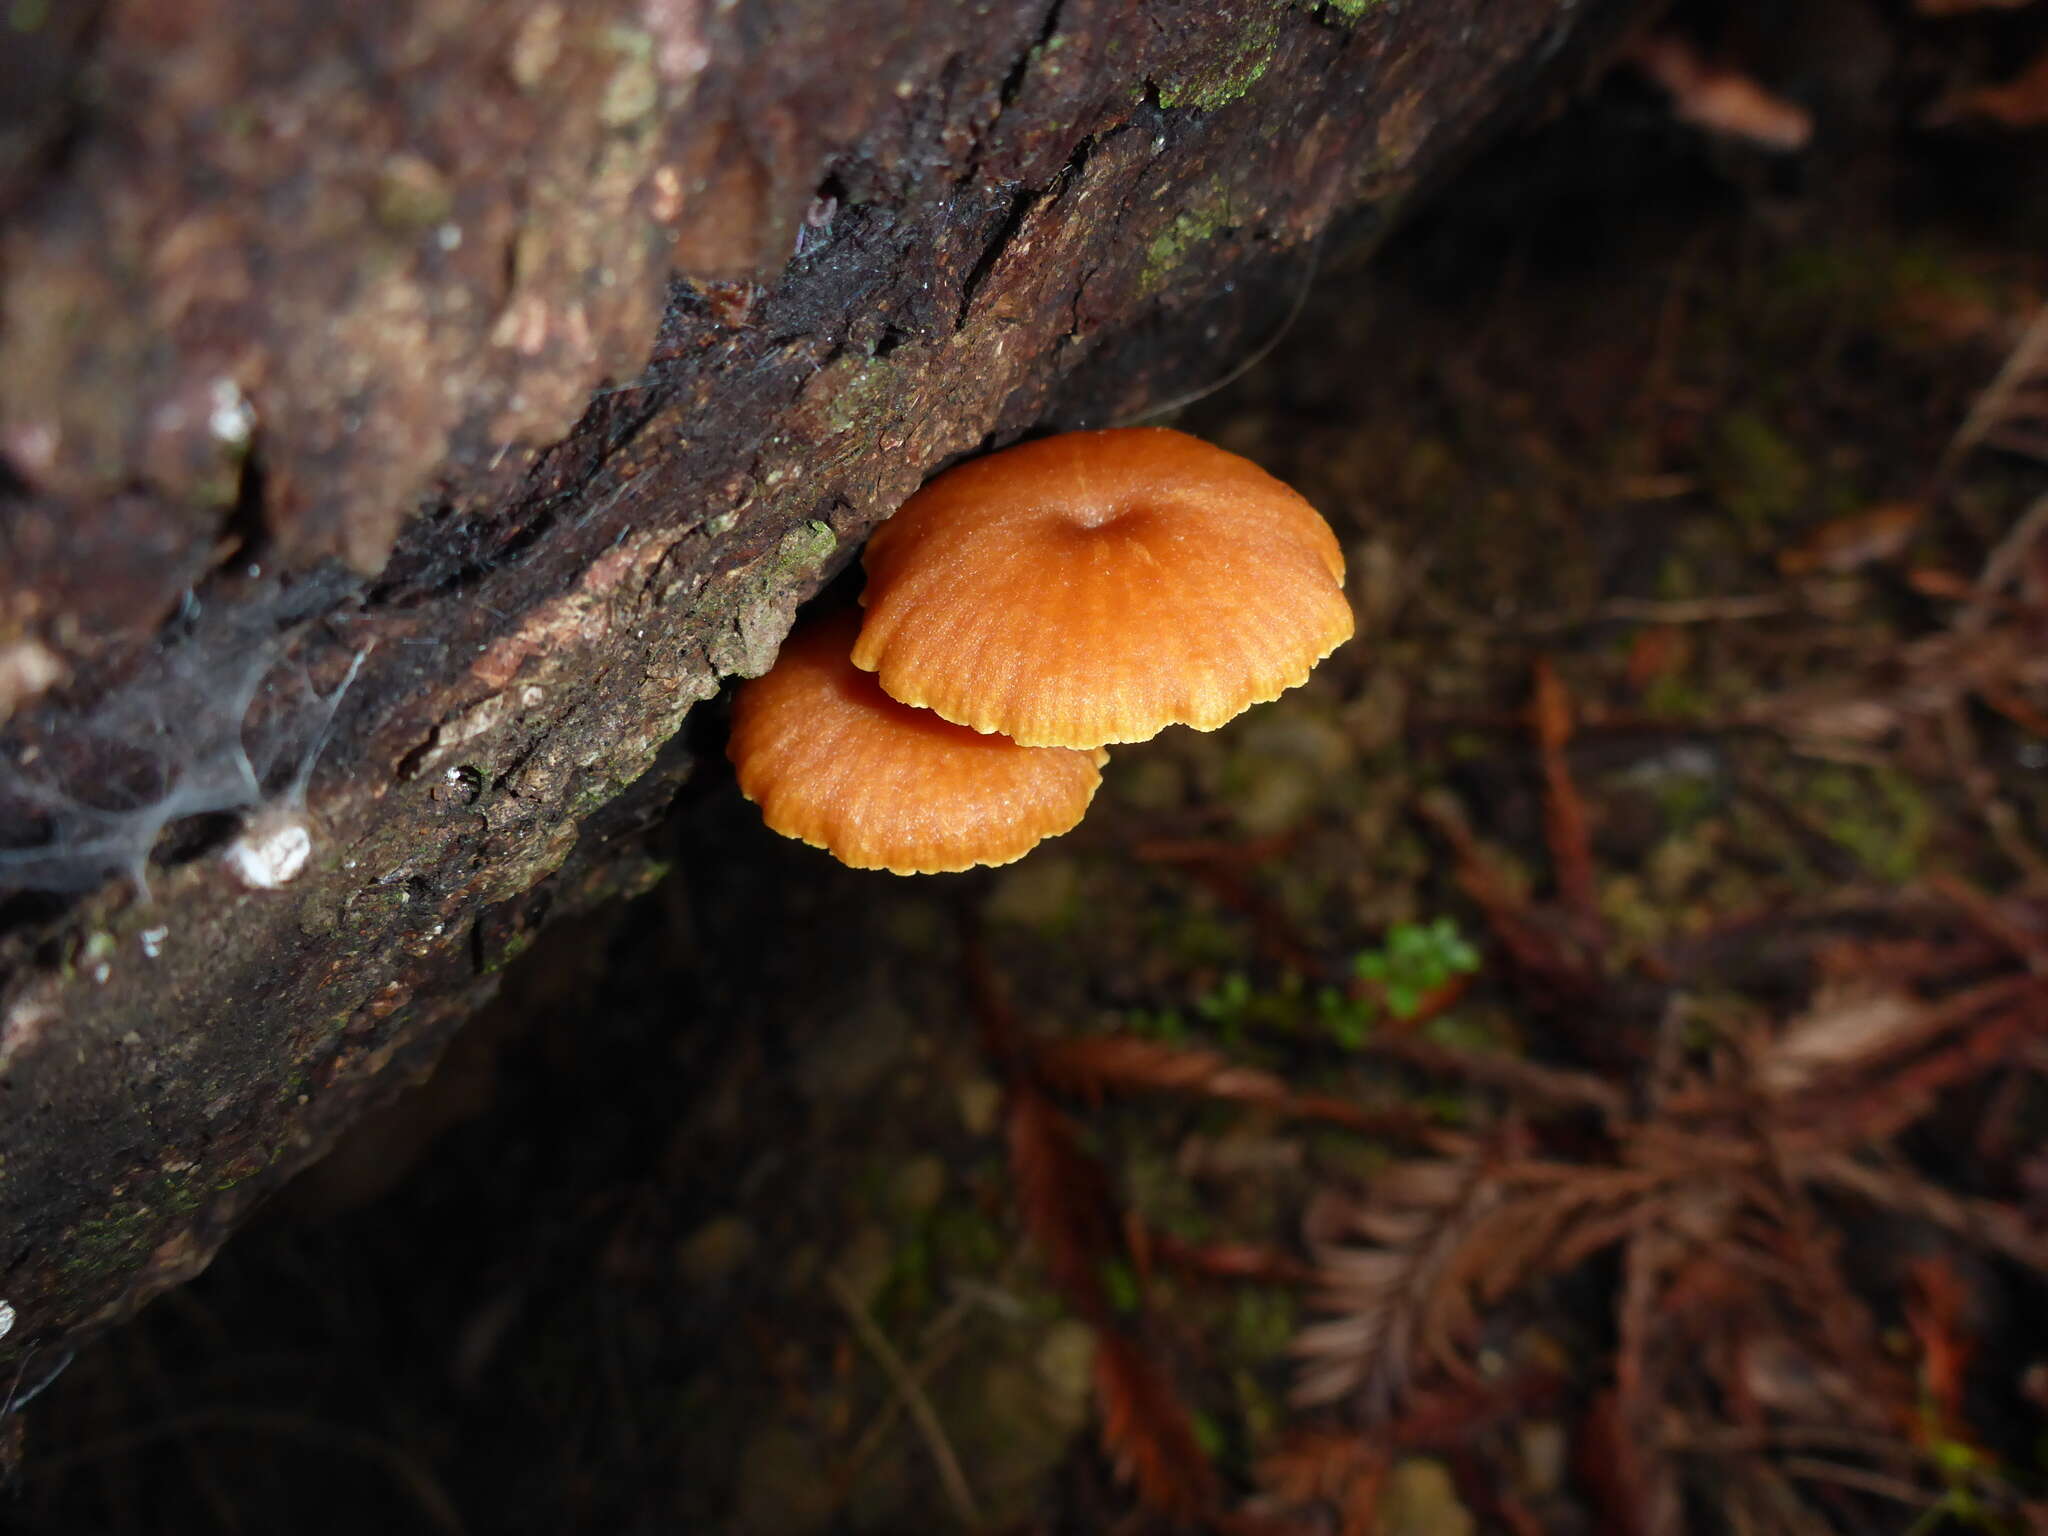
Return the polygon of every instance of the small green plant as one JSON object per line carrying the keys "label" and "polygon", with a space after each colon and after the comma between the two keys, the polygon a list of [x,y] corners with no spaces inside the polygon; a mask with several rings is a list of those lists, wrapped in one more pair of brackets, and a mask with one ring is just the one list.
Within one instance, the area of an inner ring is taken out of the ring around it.
{"label": "small green plant", "polygon": [[1353,962],[1354,975],[1372,984],[1383,999],[1387,1011],[1400,1020],[1414,1018],[1426,996],[1459,975],[1474,973],[1479,967],[1479,954],[1459,931],[1454,920],[1446,915],[1428,924],[1397,924],[1390,929],[1381,948],[1358,953]]}
{"label": "small green plant", "polygon": [[1122,1016],[1123,1027],[1131,1034],[1172,1044],[1184,1042],[1189,1036],[1189,1027],[1185,1015],[1176,1007],[1157,1010],[1134,1009],[1126,1011]]}
{"label": "small green plant", "polygon": [[1325,1033],[1345,1049],[1358,1050],[1365,1046],[1379,1009],[1378,1004],[1369,998],[1353,997],[1334,987],[1324,987],[1318,991],[1316,999],[1317,1018]]}
{"label": "small green plant", "polygon": [[[1300,976],[1288,974],[1274,993],[1260,993],[1243,971],[1226,972],[1210,991],[1192,1001],[1192,1013],[1226,1045],[1241,1042],[1248,1026],[1299,1029],[1307,1002],[1320,1031],[1345,1049],[1363,1049],[1374,1024],[1385,1014],[1405,1021],[1418,1015],[1427,997],[1456,976],[1477,971],[1480,957],[1449,916],[1425,924],[1403,923],[1390,928],[1381,947],[1360,952],[1352,962],[1353,974],[1368,985],[1356,990],[1324,985],[1307,998]],[[1126,1015],[1127,1024],[1139,1033],[1173,1042],[1184,1036],[1189,1022],[1175,1010],[1150,1014],[1141,1011]]]}
{"label": "small green plant", "polygon": [[1248,977],[1242,971],[1232,971],[1224,976],[1213,990],[1197,999],[1194,1004],[1195,1012],[1205,1020],[1228,1031],[1241,1024],[1254,999],[1253,990]]}
{"label": "small green plant", "polygon": [[1131,1265],[1119,1259],[1109,1259],[1102,1264],[1100,1270],[1103,1286],[1111,1307],[1118,1315],[1129,1316],[1138,1312],[1143,1304],[1143,1291],[1136,1272]]}
{"label": "small green plant", "polygon": [[1256,1032],[1288,1033],[1298,1028],[1302,1012],[1303,984],[1299,974],[1283,973],[1269,989],[1256,989],[1246,973],[1234,971],[1225,974],[1209,991],[1194,999],[1191,1009],[1217,1043],[1233,1047],[1245,1044],[1248,1034]]}

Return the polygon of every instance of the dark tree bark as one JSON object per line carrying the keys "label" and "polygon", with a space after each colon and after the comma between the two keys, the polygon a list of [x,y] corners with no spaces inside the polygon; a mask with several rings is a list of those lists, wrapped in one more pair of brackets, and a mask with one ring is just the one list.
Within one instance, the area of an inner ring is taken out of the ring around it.
{"label": "dark tree bark", "polygon": [[1502,111],[1526,103],[1581,11],[1572,1],[988,0],[972,8],[917,0],[338,5],[292,0],[109,0],[55,7],[0,70],[0,889],[0,1217],[0,1292],[20,1319],[0,1350],[0,1376],[31,1342],[52,1352],[197,1270],[248,1207],[432,1057],[545,917],[652,881],[645,830],[689,766],[671,742],[693,704],[768,663],[795,610],[935,466],[1036,425],[1113,422],[1216,378],[1276,323],[1337,214],[1382,221]]}

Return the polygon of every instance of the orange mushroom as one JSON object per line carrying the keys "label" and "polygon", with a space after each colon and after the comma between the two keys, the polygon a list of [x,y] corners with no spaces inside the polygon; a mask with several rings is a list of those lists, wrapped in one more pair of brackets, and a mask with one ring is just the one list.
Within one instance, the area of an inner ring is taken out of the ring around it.
{"label": "orange mushroom", "polygon": [[979,732],[998,733],[1027,746],[1080,748],[1147,739],[1174,722],[1208,730],[1304,681],[1315,664],[1353,633],[1340,548],[1329,526],[1305,499],[1249,461],[1175,430],[1133,428],[1074,433],[1033,441],[957,466],[925,486],[873,535],[866,550],[865,615],[852,657],[893,698]]}
{"label": "orange mushroom", "polygon": [[949,872],[1016,861],[1043,839],[1069,830],[1081,819],[1098,785],[1106,752],[1022,747],[1004,738],[976,733],[890,699],[849,657],[859,618],[850,611],[811,623],[790,636],[771,670],[738,690],[728,750],[743,794],[760,806],[770,829],[826,850],[847,865],[905,874]]}

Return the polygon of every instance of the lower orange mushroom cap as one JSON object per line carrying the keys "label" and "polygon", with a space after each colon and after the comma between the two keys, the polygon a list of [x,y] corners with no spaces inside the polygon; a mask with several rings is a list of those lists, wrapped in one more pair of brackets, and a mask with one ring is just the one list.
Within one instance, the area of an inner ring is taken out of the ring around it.
{"label": "lower orange mushroom cap", "polygon": [[827,851],[847,865],[906,874],[949,872],[1016,861],[1043,839],[1068,831],[1080,821],[1098,786],[1106,752],[1022,747],[1003,737],[980,734],[889,698],[850,658],[859,618],[850,612],[808,624],[787,639],[772,670],[740,688],[728,748],[743,794],[759,805],[770,829]]}

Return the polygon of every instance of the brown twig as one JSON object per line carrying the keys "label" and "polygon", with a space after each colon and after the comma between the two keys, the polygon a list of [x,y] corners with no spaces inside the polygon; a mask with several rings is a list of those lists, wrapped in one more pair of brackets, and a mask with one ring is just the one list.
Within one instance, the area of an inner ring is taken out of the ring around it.
{"label": "brown twig", "polygon": [[1238,1243],[1190,1244],[1164,1231],[1148,1230],[1145,1243],[1153,1257],[1186,1272],[1213,1279],[1239,1279],[1271,1284],[1298,1285],[1312,1281],[1316,1272],[1313,1267],[1290,1255],[1267,1247]]}
{"label": "brown twig", "polygon": [[2048,305],[2042,306],[1988,385],[1979,393],[1938,460],[1933,478],[1936,486],[1945,486],[1965,459],[1985,437],[2006,418],[2012,397],[2048,360]]}
{"label": "brown twig", "polygon": [[1977,929],[2024,963],[2036,974],[2048,969],[2048,939],[2024,926],[1991,896],[1953,873],[1939,872],[1928,877],[1926,884],[1931,891],[1951,904]]}
{"label": "brown twig", "polygon": [[1147,1507],[1176,1518],[1195,1518],[1214,1506],[1219,1492],[1213,1468],[1197,1440],[1187,1414],[1159,1369],[1124,1336],[1112,1329],[1098,1327],[1094,1377],[1103,1410],[1103,1440],[1121,1476],[1134,1484]]}
{"label": "brown twig", "polygon": [[1627,1109],[1624,1091],[1595,1074],[1548,1066],[1507,1054],[1463,1051],[1415,1037],[1390,1035],[1371,1038],[1362,1045],[1361,1054],[1395,1060],[1422,1070],[1504,1090],[1520,1100],[1566,1108],[1592,1109],[1607,1117],[1619,1119]]}
{"label": "brown twig", "polygon": [[1912,1483],[1869,1470],[1809,1457],[1794,1456],[1785,1458],[1783,1466],[1787,1473],[1802,1478],[1829,1482],[1917,1507],[1931,1505],[1939,1496]]}
{"label": "brown twig", "polygon": [[[922,1389],[956,1354],[961,1342],[958,1330],[975,1304],[965,1296],[952,1302],[922,1333],[920,1341],[923,1354],[910,1369],[912,1379]],[[891,1398],[834,1470],[835,1487],[842,1493],[853,1486],[860,1472],[881,1449],[899,1416],[905,1411],[905,1401],[900,1394]]]}
{"label": "brown twig", "polygon": [[1070,1124],[1031,1081],[1018,1079],[1011,1083],[1008,1113],[1010,1167],[1027,1228],[1045,1260],[1051,1277],[1070,1303],[1090,1322],[1107,1319],[1109,1310],[1100,1267],[1117,1252],[1116,1226],[1105,1176],[1099,1164],[1083,1150]]}
{"label": "brown twig", "polygon": [[1587,811],[1570,770],[1566,752],[1574,730],[1572,701],[1563,681],[1547,658],[1536,660],[1530,717],[1539,752],[1545,787],[1545,834],[1561,905],[1571,918],[1579,940],[1597,953],[1605,946],[1605,925],[1599,909]]}
{"label": "brown twig", "polygon": [[984,1524],[966,1477],[937,1414],[922,1387],[889,1340],[842,1276],[834,1272],[825,1276],[828,1289],[853,1326],[856,1335],[885,1372],[923,1438],[957,1518],[968,1531],[980,1530]]}
{"label": "brown twig", "polygon": [[1824,1160],[1803,1170],[1807,1177],[1881,1207],[1915,1216],[1940,1226],[1973,1245],[1993,1249],[2041,1273],[2048,1274],[2048,1235],[2033,1231],[2016,1210],[1996,1202],[1955,1195],[1898,1166],[1877,1168],[1845,1155]]}
{"label": "brown twig", "polygon": [[1275,1074],[1237,1064],[1219,1052],[1130,1036],[1095,1035],[1043,1041],[1034,1048],[1035,1075],[1050,1088],[1098,1102],[1105,1093],[1135,1090],[1184,1094],[1265,1106],[1285,1114],[1335,1123],[1365,1134],[1415,1140],[1426,1137],[1430,1125],[1420,1113],[1404,1108],[1375,1113],[1334,1095],[1297,1093]]}
{"label": "brown twig", "polygon": [[1522,620],[1494,621],[1474,619],[1474,627],[1491,632],[1536,637],[1616,622],[1684,626],[1748,621],[1800,611],[1803,604],[1797,593],[1779,592],[1676,600],[1613,598],[1580,612],[1532,616]]}
{"label": "brown twig", "polygon": [[1543,980],[1566,995],[1583,997],[1596,989],[1597,980],[1590,967],[1535,920],[1530,902],[1506,882],[1485,854],[1457,806],[1445,795],[1425,795],[1416,804],[1417,815],[1451,847],[1460,886],[1480,908],[1492,932],[1517,967]]}

